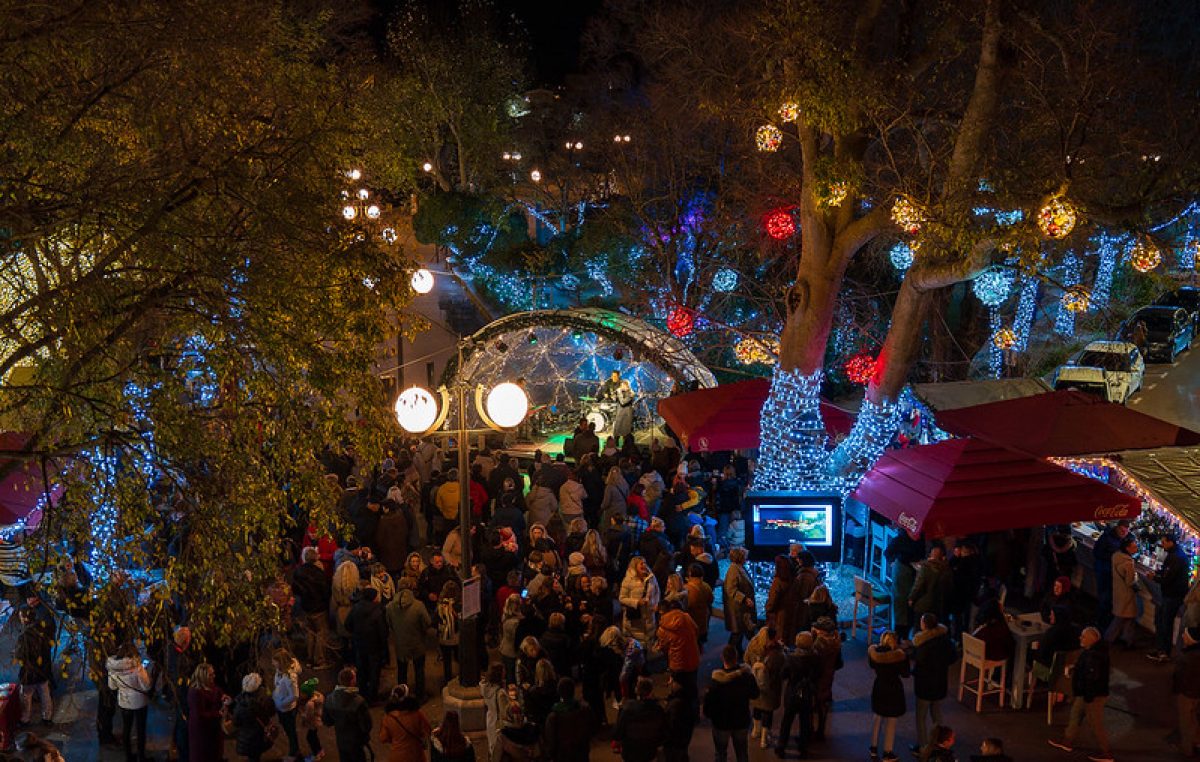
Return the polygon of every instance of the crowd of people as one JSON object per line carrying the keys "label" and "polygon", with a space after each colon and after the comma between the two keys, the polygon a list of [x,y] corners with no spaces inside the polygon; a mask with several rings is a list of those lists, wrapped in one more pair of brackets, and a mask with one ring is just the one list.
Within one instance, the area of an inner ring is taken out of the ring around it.
{"label": "crowd of people", "polygon": [[[387,748],[389,762],[436,760],[586,760],[595,744],[608,743],[624,760],[686,760],[698,725],[707,718],[715,759],[746,760],[751,743],[783,756],[820,750],[833,708],[835,675],[844,665],[838,608],[813,555],[798,544],[774,559],[770,589],[757,590],[735,527],[748,477],[745,460],[683,459],[675,447],[595,446],[572,461],[539,453],[524,471],[504,452],[473,451],[465,481],[435,440],[400,443],[379,465],[359,464],[349,453],[321,455],[350,533],[339,538],[313,525],[295,538],[296,556],[267,595],[284,609],[291,627],[229,659],[194,647],[187,625],[176,626],[163,654],[122,637],[92,644],[88,670],[99,691],[99,742],[115,744],[114,719],[119,714],[127,760],[145,760],[147,713],[157,695],[168,697],[178,760],[221,761],[229,737],[239,757],[257,761],[283,738],[289,761],[323,759],[322,735],[331,727],[339,760],[365,762],[372,742]],[[868,648],[866,663],[872,671],[870,753],[872,760],[895,761],[898,726],[913,699],[913,752],[920,760],[955,761],[957,740],[941,709],[967,633],[983,641],[988,662],[1009,660],[1015,647],[1005,614],[1003,577],[970,537],[948,546],[900,532],[885,553],[892,564],[894,627]],[[1048,583],[1041,611],[1049,626],[1033,654],[1035,675],[1071,652],[1069,725],[1051,744],[1070,751],[1086,723],[1100,748],[1093,760],[1112,759],[1102,715],[1109,690],[1108,643],[1131,638],[1134,540],[1125,522],[1113,525],[1095,545],[1101,621],[1091,622],[1077,594],[1077,562],[1069,534],[1052,527],[1046,541]],[[1180,710],[1179,745],[1192,750],[1200,688],[1200,596],[1189,592],[1189,562],[1171,537],[1163,537],[1160,616],[1165,628],[1182,610],[1184,623],[1174,682]],[[53,717],[50,665],[54,617],[37,591],[28,591],[15,656],[22,666],[22,724]],[[450,709],[434,722],[426,713],[430,697],[459,678],[461,651],[474,656],[486,719],[486,748],[475,749],[463,732],[463,718]],[[701,680],[699,671],[718,594],[726,641],[718,668]],[[478,579],[477,626],[463,627],[464,578]],[[971,760],[1009,761],[1001,739],[987,737]],[[1156,634],[1155,661],[1176,652],[1169,628]],[[471,518],[465,532],[458,519],[464,488]],[[324,693],[314,673],[334,673],[335,684]],[[23,742],[35,751],[45,742],[28,733]],[[56,608],[70,607],[70,594],[59,594]]]}

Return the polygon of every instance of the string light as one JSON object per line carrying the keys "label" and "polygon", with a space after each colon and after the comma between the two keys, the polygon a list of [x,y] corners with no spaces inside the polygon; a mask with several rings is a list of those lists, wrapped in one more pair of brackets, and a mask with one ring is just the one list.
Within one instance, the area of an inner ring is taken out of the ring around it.
{"label": "string light", "polygon": [[891,219],[901,230],[911,235],[919,233],[925,220],[924,214],[918,206],[906,197],[901,196],[896,199],[891,209]]}
{"label": "string light", "polygon": [[989,326],[992,338],[987,347],[989,377],[994,378],[1000,378],[1003,370],[1003,349],[998,341],[998,337],[1002,329],[1001,317],[996,305],[989,305]]}
{"label": "string light", "polygon": [[1064,292],[1061,301],[1064,308],[1071,313],[1079,313],[1087,311],[1090,305],[1090,293],[1086,286],[1081,284],[1077,284],[1067,288]]}
{"label": "string light", "polygon": [[1037,220],[1038,227],[1046,237],[1053,239],[1062,239],[1071,233],[1077,222],[1077,212],[1075,208],[1065,197],[1057,196],[1048,200],[1041,208],[1038,213]]}
{"label": "string light", "polygon": [[993,345],[1001,350],[1009,350],[1014,348],[1017,343],[1017,335],[1013,329],[1009,327],[1002,327],[994,333],[992,339]]}
{"label": "string light", "polygon": [[779,109],[778,114],[781,121],[787,123],[794,122],[799,118],[800,112],[800,107],[798,103],[792,102],[784,102]]}
{"label": "string light", "polygon": [[768,213],[764,219],[764,226],[768,235],[775,240],[786,240],[795,234],[795,222],[791,211],[786,209],[777,209]]}
{"label": "string light", "polygon": [[725,293],[733,291],[737,287],[739,280],[739,275],[737,271],[730,268],[721,268],[714,275],[712,284],[714,291]]}
{"label": "string light", "polygon": [[773,338],[764,340],[754,337],[743,337],[734,347],[735,357],[744,365],[760,364],[775,365],[780,348],[779,341]]}
{"label": "string light", "polygon": [[560,285],[564,290],[572,292],[578,291],[581,284],[580,280],[577,276],[568,273],[563,275],[560,280]]}
{"label": "string light", "polygon": [[902,412],[900,401],[875,403],[864,398],[851,431],[830,456],[828,467],[832,487],[845,495],[857,487],[863,476],[875,463],[892,440],[898,430]]}
{"label": "string light", "polygon": [[874,375],[876,368],[876,358],[869,353],[864,351],[856,354],[847,359],[843,366],[843,370],[849,380],[853,383],[861,385],[867,385]]}
{"label": "string light", "polygon": [[1095,239],[1097,245],[1098,261],[1096,276],[1093,286],[1091,298],[1089,302],[1090,307],[1102,309],[1108,305],[1110,291],[1117,263],[1119,259],[1119,249],[1123,244],[1123,238],[1119,236],[1111,236],[1102,234]]}
{"label": "string light", "polygon": [[836,181],[829,183],[819,200],[822,205],[830,207],[838,207],[844,202],[848,195],[849,191],[849,184],[844,181]]}
{"label": "string light", "polygon": [[693,333],[696,326],[696,316],[694,311],[685,307],[680,306],[672,309],[668,316],[666,321],[667,327],[671,334],[679,338],[683,338]]}
{"label": "string light", "polygon": [[821,369],[805,376],[799,369],[785,370],[776,366],[768,396],[761,413],[760,456],[754,479],[754,489],[759,490],[781,490],[818,489],[827,482],[824,470],[826,458],[826,434],[821,414],[819,393],[823,377]]}
{"label": "string light", "polygon": [[914,258],[914,250],[909,244],[903,241],[898,241],[890,247],[888,255],[892,265],[898,272],[904,272],[913,264]]}
{"label": "string light", "polygon": [[755,136],[757,149],[761,152],[771,153],[778,150],[782,141],[783,135],[780,129],[772,124],[764,124],[757,129]]}
{"label": "string light", "polygon": [[1005,268],[991,267],[981,272],[972,282],[972,288],[975,295],[986,307],[998,307],[1008,297],[1014,278],[1012,271]]}

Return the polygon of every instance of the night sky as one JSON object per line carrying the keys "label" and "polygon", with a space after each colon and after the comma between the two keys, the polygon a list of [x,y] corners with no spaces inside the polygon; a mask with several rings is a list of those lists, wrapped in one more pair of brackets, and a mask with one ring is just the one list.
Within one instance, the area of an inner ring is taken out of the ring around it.
{"label": "night sky", "polygon": [[497,7],[513,12],[523,24],[528,35],[531,63],[536,84],[549,85],[561,84],[565,76],[577,70],[580,47],[580,36],[589,18],[601,8],[603,0],[560,0],[554,3],[543,0],[496,0]]}

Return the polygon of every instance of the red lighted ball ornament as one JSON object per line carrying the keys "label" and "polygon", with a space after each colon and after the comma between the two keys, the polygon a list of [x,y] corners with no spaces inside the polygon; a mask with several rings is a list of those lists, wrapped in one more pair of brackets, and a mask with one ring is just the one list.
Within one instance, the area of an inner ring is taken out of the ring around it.
{"label": "red lighted ball ornament", "polygon": [[788,211],[782,209],[769,212],[765,218],[764,223],[767,234],[772,238],[776,240],[785,240],[791,237],[795,232],[795,223],[792,214]]}
{"label": "red lighted ball ornament", "polygon": [[691,334],[695,328],[695,313],[690,309],[683,307],[677,307],[672,309],[667,318],[667,327],[671,334],[679,338],[685,337]]}
{"label": "red lighted ball ornament", "polygon": [[876,359],[866,352],[861,352],[852,356],[845,362],[843,369],[847,377],[852,383],[864,385],[868,384],[874,374],[876,363]]}

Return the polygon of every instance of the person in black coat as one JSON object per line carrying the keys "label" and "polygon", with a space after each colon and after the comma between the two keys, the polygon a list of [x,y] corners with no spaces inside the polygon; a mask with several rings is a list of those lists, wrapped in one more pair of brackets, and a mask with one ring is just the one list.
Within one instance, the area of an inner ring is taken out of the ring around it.
{"label": "person in black coat", "polygon": [[548,618],[548,628],[539,638],[539,643],[559,676],[565,676],[570,674],[573,661],[574,647],[572,640],[566,631],[566,617],[562,612],[554,611]]}
{"label": "person in black coat", "polygon": [[1175,619],[1188,591],[1189,573],[1189,560],[1173,535],[1165,535],[1159,541],[1165,553],[1162,565],[1154,577],[1160,588],[1161,598],[1155,608],[1155,633],[1157,650],[1147,656],[1156,661],[1165,662],[1170,659],[1173,644],[1172,639]]}
{"label": "person in black coat", "polygon": [[1110,661],[1106,643],[1096,627],[1085,628],[1080,637],[1080,644],[1083,650],[1075,664],[1072,675],[1072,690],[1074,698],[1070,710],[1068,724],[1062,740],[1049,739],[1050,745],[1065,751],[1072,751],[1074,740],[1086,715],[1100,748],[1100,754],[1090,758],[1111,760],[1112,754],[1104,722],[1104,709],[1109,693]]}
{"label": "person in black coat", "polygon": [[939,726],[943,724],[941,704],[948,692],[948,672],[958,659],[956,650],[950,641],[948,629],[938,622],[936,615],[927,613],[922,615],[919,624],[920,631],[913,638],[912,670],[914,695],[916,700],[916,711],[917,743],[913,750],[923,749],[931,741],[926,720],[932,718],[934,725]]}
{"label": "person in black coat", "polygon": [[314,547],[305,547],[301,553],[301,564],[292,572],[292,589],[304,618],[304,625],[308,666],[313,667],[324,664],[327,655],[329,639],[329,614],[331,591],[330,579],[320,565],[318,548]]}
{"label": "person in black coat", "polygon": [[751,711],[750,702],[759,696],[759,687],[748,666],[740,662],[737,648],[728,643],[722,650],[722,668],[714,671],[703,705],[703,713],[712,722],[712,734],[718,762],[724,762],[730,741],[732,740],[737,758],[745,761],[748,753],[748,730],[751,725]]}
{"label": "person in black coat", "polygon": [[21,722],[27,724],[32,721],[32,705],[35,692],[39,698],[43,722],[50,723],[53,713],[50,686],[53,667],[52,653],[49,634],[42,626],[31,609],[20,609],[21,631],[15,647],[14,658],[20,665],[19,680],[22,687],[21,694],[22,713]]}
{"label": "person in black coat", "polygon": [[[657,759],[658,751],[665,739],[668,726],[666,712],[660,704],[652,699],[653,683],[649,678],[641,677],[636,681],[635,698],[625,701],[621,706],[614,729],[613,738],[620,746],[621,759],[627,762],[652,762]],[[745,711],[749,714],[748,700]]]}
{"label": "person in black coat", "polygon": [[883,634],[879,644],[868,647],[868,664],[876,672],[872,689],[871,706],[874,718],[870,750],[873,760],[878,754],[878,744],[881,727],[883,731],[883,758],[885,762],[898,759],[893,752],[895,731],[897,719],[906,713],[905,690],[901,679],[909,676],[909,659],[898,646],[899,640],[895,632],[888,631]]}
{"label": "person in black coat", "polygon": [[663,746],[664,762],[688,762],[688,751],[698,715],[698,709],[693,689],[682,685],[671,676],[668,683],[669,692],[666,704],[666,736]]}
{"label": "person in black coat", "polygon": [[1112,558],[1120,548],[1130,531],[1130,521],[1121,519],[1114,525],[1109,525],[1093,545],[1093,567],[1097,600],[1098,623],[1102,628],[1106,627],[1112,618],[1113,595],[1112,574]]}
{"label": "person in black coat", "polygon": [[253,762],[259,760],[271,746],[266,737],[266,729],[275,715],[275,707],[269,695],[263,690],[261,677],[256,673],[250,673],[243,678],[242,685],[243,690],[232,703],[231,710],[236,740],[235,747],[238,754],[245,757]]}
{"label": "person in black coat", "polygon": [[950,621],[952,637],[956,642],[961,641],[962,634],[970,632],[970,613],[972,604],[979,588],[982,575],[980,559],[975,544],[969,540],[964,540],[954,547],[953,556],[949,561],[951,572],[951,585],[948,606],[951,617]]}
{"label": "person in black coat", "polygon": [[359,599],[352,607],[346,619],[345,626],[351,637],[356,670],[361,681],[361,695],[368,702],[374,701],[378,690],[380,672],[389,652],[387,623],[384,608],[378,600],[378,592],[373,586],[359,590]]}
{"label": "person in black coat", "polygon": [[1078,645],[1079,639],[1079,630],[1071,620],[1070,609],[1065,606],[1057,606],[1051,610],[1049,616],[1050,626],[1038,641],[1038,645],[1034,650],[1033,657],[1035,661],[1048,666],[1052,664],[1055,653],[1068,652],[1075,649]]}
{"label": "person in black coat", "polygon": [[334,728],[339,761],[344,762],[366,762],[365,748],[369,746],[372,723],[369,706],[364,698],[358,692],[356,674],[354,668],[343,668],[338,675],[338,685],[325,701],[322,712],[322,724]]}
{"label": "person in black coat", "polygon": [[782,698],[784,711],[775,749],[777,756],[784,757],[794,718],[799,720],[797,743],[802,757],[806,756],[811,738],[813,713],[817,706],[820,680],[823,667],[823,658],[816,650],[816,643],[812,634],[806,631],[795,635],[795,650],[787,657],[783,672],[784,689]]}

